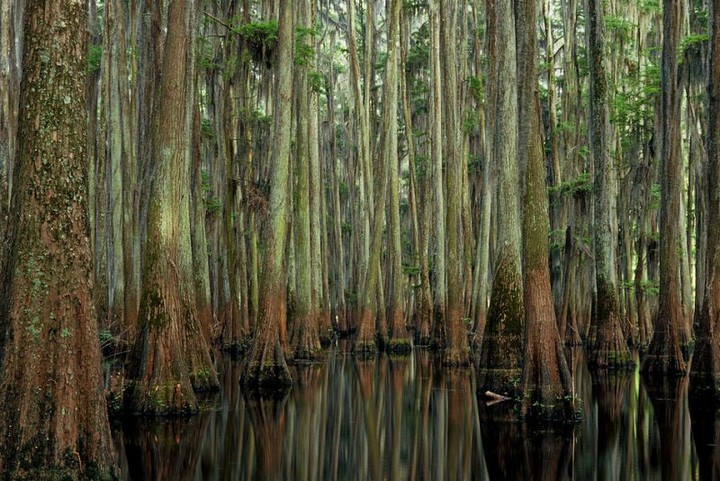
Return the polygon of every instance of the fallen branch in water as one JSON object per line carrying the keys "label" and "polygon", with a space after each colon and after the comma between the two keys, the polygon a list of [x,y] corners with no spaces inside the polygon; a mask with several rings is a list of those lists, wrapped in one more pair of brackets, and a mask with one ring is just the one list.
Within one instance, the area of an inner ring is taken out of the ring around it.
{"label": "fallen branch in water", "polygon": [[489,406],[505,401],[509,400],[512,398],[495,393],[491,391],[485,391],[484,396],[490,401],[486,401],[486,405]]}

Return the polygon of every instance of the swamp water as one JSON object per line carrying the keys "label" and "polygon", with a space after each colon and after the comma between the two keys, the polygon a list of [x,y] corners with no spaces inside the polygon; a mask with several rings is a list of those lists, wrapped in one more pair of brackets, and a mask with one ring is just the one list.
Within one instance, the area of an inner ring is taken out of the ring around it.
{"label": "swamp water", "polygon": [[383,355],[372,361],[359,360],[341,349],[329,353],[324,363],[292,367],[295,385],[282,399],[249,399],[239,386],[242,363],[219,357],[218,366],[223,390],[205,402],[202,414],[188,419],[127,418],[113,422],[113,433],[122,479],[137,481],[166,480],[483,480],[720,480],[720,420],[713,405],[688,400],[688,378],[668,381],[662,388],[648,389],[639,373],[590,375],[580,351],[573,350],[576,395],[584,418],[572,428],[543,429],[516,422],[511,401],[488,406],[476,395],[473,370],[443,370],[434,354],[417,350],[412,356],[400,358]]}

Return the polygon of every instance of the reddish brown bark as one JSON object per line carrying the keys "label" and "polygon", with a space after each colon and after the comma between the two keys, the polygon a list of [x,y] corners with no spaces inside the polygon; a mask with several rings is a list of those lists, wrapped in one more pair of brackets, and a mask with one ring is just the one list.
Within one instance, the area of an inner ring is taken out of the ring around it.
{"label": "reddish brown bark", "polygon": [[[707,260],[705,278],[706,283],[701,312],[699,314],[699,328],[697,333],[696,348],[691,368],[692,386],[693,391],[707,390],[716,395],[720,392],[720,331],[720,218],[715,210],[715,215],[709,214],[707,241]],[[708,179],[707,184],[709,205],[717,207],[720,203],[720,1],[714,0],[712,4],[711,50],[710,63],[708,146]]]}
{"label": "reddish brown bark", "polygon": [[91,253],[89,244],[86,85],[87,3],[67,0],[28,1],[25,16],[25,41],[19,123],[19,144],[13,191],[10,229],[4,266],[3,293],[0,302],[0,354],[0,410],[0,472],[4,479],[48,479],[52,472],[59,479],[93,479],[110,474],[113,454],[101,376],[97,318],[94,303]]}
{"label": "reddish brown bark", "polygon": [[288,201],[287,190],[289,183],[290,134],[293,99],[293,1],[287,0],[281,6],[278,31],[277,70],[275,86],[275,119],[274,134],[277,142],[272,161],[272,180],[269,207],[269,219],[264,235],[265,254],[259,315],[253,345],[241,381],[246,386],[252,389],[285,389],[293,382],[286,361],[286,356],[290,355],[287,334],[287,276],[284,270],[286,256]]}

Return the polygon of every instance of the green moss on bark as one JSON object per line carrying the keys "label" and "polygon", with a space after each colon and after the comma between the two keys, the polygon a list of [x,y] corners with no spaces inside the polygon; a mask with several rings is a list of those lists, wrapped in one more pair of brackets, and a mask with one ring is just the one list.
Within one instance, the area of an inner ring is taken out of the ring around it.
{"label": "green moss on bark", "polygon": [[412,351],[412,344],[410,339],[401,338],[403,339],[394,338],[390,340],[386,347],[386,351],[390,354],[399,355],[409,355]]}
{"label": "green moss on bark", "polygon": [[487,324],[483,339],[480,362],[478,369],[478,387],[483,391],[489,389],[500,394],[511,395],[517,394],[521,371],[522,354],[524,334],[524,309],[521,276],[517,265],[507,258],[498,265],[492,292]]}

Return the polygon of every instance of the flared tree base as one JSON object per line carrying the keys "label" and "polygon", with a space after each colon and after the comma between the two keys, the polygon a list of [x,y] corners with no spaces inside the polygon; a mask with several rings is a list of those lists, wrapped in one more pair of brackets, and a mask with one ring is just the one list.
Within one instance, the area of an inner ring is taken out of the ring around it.
{"label": "flared tree base", "polygon": [[448,367],[469,367],[471,364],[471,352],[469,348],[446,348],[443,357],[443,366]]}
{"label": "flared tree base", "polygon": [[694,356],[690,373],[690,391],[693,396],[699,397],[720,399],[720,346],[715,345],[709,337],[705,336],[699,336],[696,343]]}
{"label": "flared tree base", "polygon": [[409,337],[405,338],[394,338],[390,340],[386,347],[387,354],[398,355],[409,355],[412,351],[412,343]]}
{"label": "flared tree base", "polygon": [[680,377],[688,374],[687,365],[682,356],[682,353],[652,353],[648,352],[642,363],[642,373],[652,378],[661,377]]}
{"label": "flared tree base", "polygon": [[[521,411],[521,416],[524,420],[535,423],[546,424],[573,424],[578,423],[581,419],[581,411],[574,405],[576,400],[570,397],[564,396],[550,399],[544,402],[523,400]],[[526,394],[527,399],[539,399],[547,397],[540,393],[531,392]]]}
{"label": "flared tree base", "polygon": [[288,390],[292,385],[292,378],[288,367],[285,362],[281,362],[267,361],[263,362],[257,361],[251,361],[247,366],[242,375],[241,380],[242,385],[247,389],[253,391],[267,392],[274,391],[283,392]]}
{"label": "flared tree base", "polygon": [[588,365],[590,369],[628,370],[633,370],[637,364],[632,354],[627,348],[623,349],[603,348],[598,347],[591,351],[588,361]]}
{"label": "flared tree base", "polygon": [[169,380],[163,383],[152,383],[146,384],[139,381],[130,382],[125,392],[125,410],[129,413],[156,416],[189,416],[199,413],[199,407],[193,389],[188,380]]}
{"label": "flared tree base", "polygon": [[90,481],[116,481],[119,479],[112,470],[102,469],[94,462],[83,464],[79,463],[78,453],[68,450],[62,455],[62,459],[59,464],[52,466],[44,466],[40,468],[34,467],[29,467],[37,464],[36,460],[31,458],[27,459],[20,459],[15,463],[21,467],[13,471],[5,469],[2,476],[9,476],[3,479],[11,479],[17,481],[54,481],[67,480]]}
{"label": "flared tree base", "polygon": [[352,354],[356,356],[362,358],[366,358],[373,357],[378,353],[377,343],[373,340],[357,340],[353,343],[352,350]]}
{"label": "flared tree base", "polygon": [[294,349],[293,353],[293,357],[290,362],[296,363],[300,363],[315,362],[322,360],[323,356],[323,350],[319,347],[308,347],[302,346]]}

